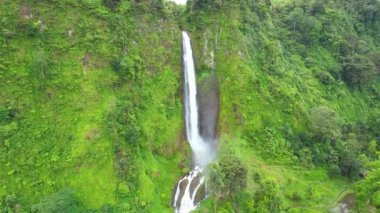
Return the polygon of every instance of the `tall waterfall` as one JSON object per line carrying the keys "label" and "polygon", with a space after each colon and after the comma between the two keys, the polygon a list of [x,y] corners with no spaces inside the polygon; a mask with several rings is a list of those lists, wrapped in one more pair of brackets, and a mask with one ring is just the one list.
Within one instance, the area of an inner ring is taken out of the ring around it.
{"label": "tall waterfall", "polygon": [[[211,141],[205,141],[201,136],[199,132],[199,126],[198,121],[199,117],[197,101],[197,93],[195,72],[193,56],[190,38],[186,32],[182,32],[183,42],[183,59],[184,85],[185,112],[186,134],[187,138],[193,153],[193,167],[191,171],[178,182],[173,201],[173,205],[176,210],[176,212],[185,213],[195,209],[200,201],[205,198],[205,192],[204,177],[202,173],[205,166],[212,161],[215,155]],[[203,188],[203,194],[198,194],[202,186]]]}

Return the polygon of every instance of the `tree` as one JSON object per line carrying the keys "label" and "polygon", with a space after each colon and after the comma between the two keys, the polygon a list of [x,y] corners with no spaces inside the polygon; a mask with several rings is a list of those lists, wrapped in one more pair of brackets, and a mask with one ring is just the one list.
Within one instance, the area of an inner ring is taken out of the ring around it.
{"label": "tree", "polygon": [[360,170],[362,167],[363,166],[361,161],[358,159],[356,154],[349,149],[347,148],[340,153],[340,168],[342,173],[345,177],[356,178],[358,177]]}
{"label": "tree", "polygon": [[76,212],[80,213],[81,212],[86,212],[83,206],[80,202],[78,202],[75,196],[75,194],[73,190],[69,188],[64,188],[49,196],[44,198],[38,203],[32,206],[32,212],[39,213],[58,212],[67,213]]}
{"label": "tree", "polygon": [[113,66],[119,77],[125,80],[131,80],[136,81],[141,79],[141,75],[144,68],[143,60],[137,55],[129,54],[131,55],[126,55],[115,61],[114,62]]}
{"label": "tree", "polygon": [[372,79],[374,75],[375,71],[375,66],[373,62],[366,57],[358,54],[353,54],[353,55],[343,58],[343,68],[342,79],[350,86],[354,88],[362,88],[366,86]]}
{"label": "tree", "polygon": [[315,17],[311,16],[307,16],[302,8],[298,7],[297,7],[293,10],[292,10],[286,18],[285,21],[289,27],[295,34],[295,35],[299,35],[299,37],[303,43],[308,44],[310,44],[318,42],[321,35],[321,30],[322,26],[320,22]]}
{"label": "tree", "polygon": [[50,72],[50,60],[48,56],[44,50],[37,50],[39,51],[35,52],[33,57],[31,65],[32,65],[32,70],[35,76],[36,76],[41,80],[47,79],[51,73]]}
{"label": "tree", "polygon": [[359,173],[363,166],[363,162],[359,157],[360,155],[361,145],[358,140],[356,134],[352,132],[348,132],[347,135],[337,142],[335,146],[335,149],[338,155],[338,158],[333,160],[333,159],[329,161],[329,170],[330,176],[336,175],[338,170],[334,165],[339,165],[340,173],[342,175],[350,178],[355,179],[359,177]]}
{"label": "tree", "polygon": [[231,153],[227,153],[229,154],[224,154],[218,162],[210,165],[208,169],[209,169],[208,174],[208,184],[211,194],[215,195],[217,199],[225,197],[229,197],[233,195],[239,191],[246,186],[247,176],[247,170],[243,164],[240,159]]}
{"label": "tree", "polygon": [[335,141],[336,140],[340,137],[341,133],[341,131],[339,123],[339,118],[336,112],[333,110],[325,106],[321,106],[312,109],[310,114],[311,130],[315,138],[320,141],[323,140]]}
{"label": "tree", "polygon": [[233,195],[246,186],[247,176],[247,170],[242,163],[239,158],[232,154],[228,154],[223,156],[219,162],[219,165],[224,175],[224,181],[223,181],[229,196]]}
{"label": "tree", "polygon": [[370,141],[368,145],[368,149],[369,155],[370,157],[374,157],[377,151],[377,143],[375,139],[374,139]]}
{"label": "tree", "polygon": [[1,106],[0,107],[0,125],[2,125],[6,124],[10,122],[12,118],[12,115],[11,110],[8,109],[8,108]]}
{"label": "tree", "polygon": [[125,197],[129,196],[130,191],[128,186],[126,182],[121,182],[120,184],[119,182],[118,189],[118,193],[120,197]]}
{"label": "tree", "polygon": [[369,127],[369,128],[373,133],[374,134],[379,137],[380,135],[380,110],[376,110],[372,112],[371,112],[367,119],[367,123]]}
{"label": "tree", "polygon": [[121,0],[103,0],[103,3],[104,5],[112,10],[113,10],[119,5],[120,1]]}
{"label": "tree", "polygon": [[256,192],[255,197],[255,203],[257,203],[256,212],[259,213],[277,213],[281,211],[282,207],[282,202],[280,197],[279,196],[279,191],[277,183],[274,179],[269,179],[267,180],[266,180],[260,184],[260,189]]}
{"label": "tree", "polygon": [[311,149],[305,148],[301,148],[303,149],[299,150],[298,155],[299,153],[299,160],[302,166],[307,168],[311,168],[313,166],[312,161],[312,154],[310,150]]}
{"label": "tree", "polygon": [[286,18],[286,20],[290,26],[294,33],[296,30],[300,30],[302,29],[304,24],[304,19],[305,21],[306,17],[302,8],[297,7],[289,13],[289,14]]}
{"label": "tree", "polygon": [[373,62],[376,68],[376,72],[379,76],[380,74],[380,51],[374,51],[376,52],[372,52],[368,53],[367,57]]}
{"label": "tree", "polygon": [[356,155],[358,155],[360,148],[361,150],[361,145],[358,140],[356,134],[351,132],[351,133],[348,134],[346,140],[346,146],[348,150],[352,153]]}
{"label": "tree", "polygon": [[331,177],[336,177],[340,175],[341,174],[341,170],[339,166],[335,164],[331,164],[330,166],[329,164],[328,171],[328,175]]}
{"label": "tree", "polygon": [[323,14],[325,13],[325,5],[322,1],[318,0],[312,2],[309,10],[309,13],[314,16],[314,15]]}
{"label": "tree", "polygon": [[208,170],[207,183],[208,189],[211,195],[213,195],[215,198],[214,212],[217,212],[218,206],[217,208],[217,204],[218,200],[222,198],[225,186],[224,183],[224,174],[221,169],[218,163],[213,163],[208,166]]}
{"label": "tree", "polygon": [[368,207],[368,203],[380,209],[380,161],[379,159],[375,161],[368,164],[367,167],[369,167],[370,171],[366,177],[355,185],[355,189],[358,200],[357,204],[358,204],[359,209],[363,210]]}
{"label": "tree", "polygon": [[377,27],[373,27],[377,20],[379,20],[380,14],[380,3],[376,0],[364,0],[362,1],[358,1],[358,3],[353,7],[356,7],[361,17],[360,17],[362,22],[370,27],[376,28]]}
{"label": "tree", "polygon": [[22,211],[21,206],[17,198],[14,194],[10,194],[5,196],[4,197],[0,203],[0,212],[8,213],[15,212],[20,212]]}

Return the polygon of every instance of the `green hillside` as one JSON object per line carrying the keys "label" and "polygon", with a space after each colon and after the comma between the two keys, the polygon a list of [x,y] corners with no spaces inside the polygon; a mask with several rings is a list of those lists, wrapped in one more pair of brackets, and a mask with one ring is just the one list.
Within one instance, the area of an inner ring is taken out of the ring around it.
{"label": "green hillside", "polygon": [[[380,207],[380,178],[378,154],[380,143],[380,3],[376,0],[327,0],[321,1],[287,0],[190,0],[185,7],[162,0],[134,0],[1,0],[0,7],[0,212],[174,212],[171,203],[173,190],[180,177],[190,170],[191,152],[184,133],[181,49],[181,30],[186,30],[191,36],[196,66],[198,84],[204,88],[215,75],[220,89],[219,136],[219,158],[210,167],[208,178],[211,186],[208,197],[196,212],[328,212],[347,194],[353,192],[356,196],[356,212],[376,212]],[[243,171],[241,175],[229,176],[230,171]]]}

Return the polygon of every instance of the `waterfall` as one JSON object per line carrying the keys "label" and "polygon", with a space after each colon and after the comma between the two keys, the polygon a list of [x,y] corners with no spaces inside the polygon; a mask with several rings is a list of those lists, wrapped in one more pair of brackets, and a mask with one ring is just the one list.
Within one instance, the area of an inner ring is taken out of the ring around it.
{"label": "waterfall", "polygon": [[[190,38],[186,32],[182,32],[183,41],[182,45],[183,49],[183,61],[184,83],[184,90],[185,118],[187,142],[189,142],[193,155],[193,167],[191,171],[178,182],[173,201],[173,205],[177,212],[186,213],[196,208],[200,200],[196,200],[198,191],[203,186],[204,188],[204,178],[202,173],[205,166],[212,161],[215,155],[211,141],[205,141],[201,136],[199,132],[199,117],[197,101],[197,93],[195,72],[193,56]],[[199,199],[204,199],[204,196]]]}

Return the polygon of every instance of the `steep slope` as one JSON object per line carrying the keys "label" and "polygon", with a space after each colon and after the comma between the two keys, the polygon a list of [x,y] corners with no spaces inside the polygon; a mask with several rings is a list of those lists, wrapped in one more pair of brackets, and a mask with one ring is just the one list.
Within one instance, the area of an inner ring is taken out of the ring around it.
{"label": "steep slope", "polygon": [[[284,209],[309,208],[324,212],[340,193],[350,186],[350,179],[359,180],[359,172],[367,161],[377,159],[369,147],[370,142],[376,139],[375,126],[368,121],[374,118],[379,107],[380,87],[378,63],[380,17],[377,9],[380,5],[375,1],[366,1],[359,5],[356,1],[242,1],[231,2],[194,0],[189,2],[186,12],[182,19],[182,25],[189,30],[197,45],[196,56],[199,82],[216,72],[220,85],[221,106],[220,117],[220,130],[222,138],[222,150],[232,150],[248,168],[247,190],[233,196],[216,193],[214,197],[224,197],[221,209],[239,211],[275,212]],[[271,198],[260,197],[260,190],[266,187],[266,179],[270,182],[274,178],[274,188],[278,190]],[[283,200],[280,206],[275,199]],[[211,203],[204,204],[211,209]],[[255,177],[261,177],[262,181],[258,181]]]}
{"label": "steep slope", "polygon": [[[379,208],[378,188],[372,187],[378,178],[376,155],[380,142],[380,82],[379,78],[380,38],[380,6],[377,0],[354,1],[252,0],[190,0],[184,8],[162,0],[46,0],[42,1],[2,0],[0,7],[0,212],[171,212],[172,191],[178,179],[188,171],[191,154],[184,135],[181,64],[181,28],[189,32],[194,50],[201,104],[214,105],[219,112],[212,111],[210,119],[219,121],[219,130],[201,128],[200,135],[208,137],[220,136],[220,160],[211,165],[207,180],[210,184],[209,198],[201,204],[200,212],[208,212],[213,209],[223,212],[278,212],[284,210],[298,212],[323,212],[334,206],[341,192],[349,188],[357,191],[359,206],[362,211]],[[201,123],[206,123],[208,112],[200,111]],[[368,178],[363,180],[359,175],[365,176],[369,172]]]}
{"label": "steep slope", "polygon": [[0,163],[0,195],[3,209],[30,211],[31,206],[39,202],[44,209],[43,196],[48,202],[54,198],[51,194],[64,187],[70,187],[86,209],[112,208],[116,211],[129,210],[170,209],[171,193],[176,180],[182,173],[177,166],[186,152],[182,136],[182,106],[180,98],[181,72],[180,32],[169,11],[159,2],[142,3],[126,1],[121,2],[85,1],[4,1],[0,3],[1,16],[0,85]]}

